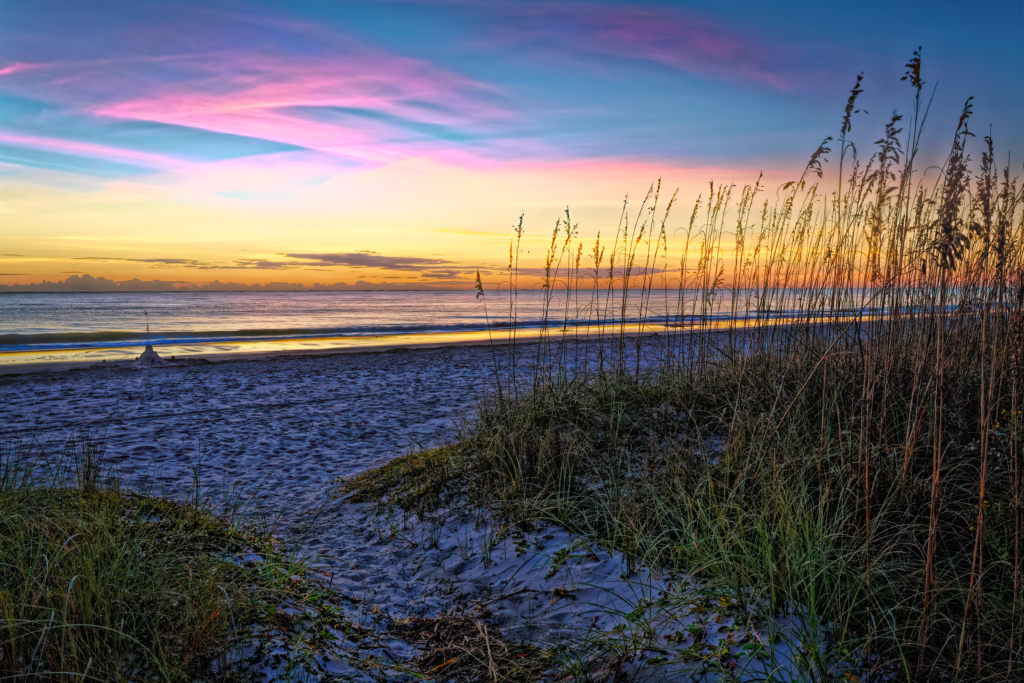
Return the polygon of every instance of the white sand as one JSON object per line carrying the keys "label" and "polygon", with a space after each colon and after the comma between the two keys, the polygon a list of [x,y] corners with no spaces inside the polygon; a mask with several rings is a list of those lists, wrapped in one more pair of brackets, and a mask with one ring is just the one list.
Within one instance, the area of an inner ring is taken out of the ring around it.
{"label": "white sand", "polygon": [[107,459],[133,487],[153,486],[176,496],[192,487],[192,465],[201,462],[203,487],[262,488],[266,505],[291,515],[317,506],[326,483],[339,475],[348,475],[382,463],[418,444],[427,445],[453,436],[454,417],[471,412],[479,391],[487,389],[489,352],[479,346],[368,354],[304,357],[132,370],[123,366],[0,377],[0,435],[17,438],[34,436],[56,453],[74,429],[84,430],[107,441]]}
{"label": "white sand", "polygon": [[[383,353],[304,357],[132,369],[121,366],[0,377],[0,432],[6,439],[39,439],[55,456],[75,428],[106,439],[107,460],[131,486],[176,496],[186,495],[193,485],[194,467],[200,467],[203,490],[224,497],[232,488],[253,492],[264,509],[281,515],[286,529],[302,530],[301,545],[332,578],[334,587],[358,599],[348,611],[351,619],[375,624],[443,611],[473,609],[510,637],[543,644],[565,642],[564,664],[607,658],[616,647],[629,654],[621,669],[648,680],[673,680],[716,662],[737,661],[739,679],[757,680],[775,666],[781,680],[797,678],[790,647],[777,647],[775,665],[744,657],[741,649],[769,636],[735,606],[694,603],[699,587],[641,570],[632,573],[622,557],[582,545],[572,534],[552,526],[520,535],[505,535],[490,520],[467,511],[448,511],[431,520],[378,518],[365,506],[326,504],[327,483],[339,475],[351,475],[413,449],[453,439],[456,419],[468,417],[493,376],[490,350],[479,347],[450,347]],[[405,658],[416,651],[409,643],[391,642],[391,654]],[[331,664],[339,673],[355,671],[346,663]],[[686,632],[677,642],[664,637]],[[561,552],[565,562],[550,561]]]}

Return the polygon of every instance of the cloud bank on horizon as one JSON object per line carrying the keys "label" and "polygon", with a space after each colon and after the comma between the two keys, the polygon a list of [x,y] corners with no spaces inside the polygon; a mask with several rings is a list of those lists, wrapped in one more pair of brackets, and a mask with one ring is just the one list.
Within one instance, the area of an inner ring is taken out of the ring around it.
{"label": "cloud bank on horizon", "polygon": [[199,292],[244,291],[366,291],[385,289],[403,290],[414,289],[433,289],[429,285],[422,283],[376,283],[360,280],[353,283],[339,282],[328,284],[315,283],[311,284],[274,281],[265,283],[211,282],[199,283],[171,280],[143,280],[135,278],[123,281],[116,281],[107,278],[73,274],[62,280],[23,284],[0,284],[0,292],[19,293],[82,293],[95,292],[100,293],[123,292]]}
{"label": "cloud bank on horizon", "polygon": [[5,37],[0,46],[0,235],[18,256],[2,257],[0,283],[24,284],[57,275],[86,260],[101,279],[143,281],[150,268],[171,272],[178,282],[195,282],[197,271],[243,271],[258,284],[273,270],[303,271],[308,286],[319,268],[381,284],[391,277],[439,287],[467,282],[476,266],[502,255],[495,238],[524,208],[543,226],[570,202],[606,232],[624,193],[640,193],[659,176],[696,194],[706,181],[742,182],[800,167],[821,138],[831,133],[854,75],[865,71],[865,108],[879,115],[857,124],[870,144],[893,106],[910,102],[899,76],[910,51],[923,44],[927,78],[941,81],[929,126],[944,134],[967,96],[974,95],[978,122],[991,123],[997,145],[1019,156],[1022,149],[1024,12],[1018,2],[933,3],[925,13],[918,3],[727,3],[709,7],[693,2],[416,2],[214,1],[165,3],[0,0]]}

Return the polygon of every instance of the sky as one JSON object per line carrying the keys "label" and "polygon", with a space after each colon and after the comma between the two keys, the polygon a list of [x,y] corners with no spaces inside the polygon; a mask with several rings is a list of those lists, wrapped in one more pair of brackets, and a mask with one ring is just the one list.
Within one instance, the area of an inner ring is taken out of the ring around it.
{"label": "sky", "polygon": [[900,79],[914,50],[921,46],[926,92],[935,92],[924,139],[928,160],[944,158],[965,100],[974,96],[973,130],[992,134],[999,154],[1020,172],[1024,146],[1024,2],[911,2],[697,2],[302,0],[272,1],[0,0],[0,291],[43,282],[69,289],[141,289],[323,286],[377,288],[469,287],[479,268],[488,284],[501,278],[514,225],[524,216],[523,267],[538,269],[553,226],[568,208],[583,237],[613,235],[627,194],[632,212],[653,182],[679,191],[680,207],[670,219],[670,234],[687,222],[693,202],[712,182],[743,186],[764,174],[767,189],[797,177],[824,136],[837,135],[848,93],[860,72],[865,78],[851,137],[864,149],[880,136],[894,109],[909,115],[914,90]]}

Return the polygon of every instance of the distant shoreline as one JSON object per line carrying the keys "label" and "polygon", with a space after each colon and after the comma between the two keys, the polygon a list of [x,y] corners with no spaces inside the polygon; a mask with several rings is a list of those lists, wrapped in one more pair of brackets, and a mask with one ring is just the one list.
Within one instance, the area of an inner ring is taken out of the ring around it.
{"label": "distant shoreline", "polygon": [[[333,346],[318,348],[290,348],[244,351],[217,350],[187,354],[170,354],[163,348],[157,349],[166,360],[173,355],[176,361],[185,365],[187,361],[205,360],[215,363],[239,361],[264,360],[281,356],[329,356],[347,354],[364,354],[462,346],[488,346],[486,335],[482,338],[433,340],[402,343],[389,338],[365,338],[373,341],[345,346]],[[48,353],[53,356],[65,355],[70,352],[26,352],[0,353],[0,375],[22,374],[92,368],[99,365],[113,367],[131,365],[142,346],[115,349],[130,352],[121,358],[94,358],[78,360],[41,360],[7,361],[8,357],[20,355],[38,357]],[[107,349],[91,349],[90,351],[107,351]],[[529,343],[534,340],[527,340],[520,343]]]}

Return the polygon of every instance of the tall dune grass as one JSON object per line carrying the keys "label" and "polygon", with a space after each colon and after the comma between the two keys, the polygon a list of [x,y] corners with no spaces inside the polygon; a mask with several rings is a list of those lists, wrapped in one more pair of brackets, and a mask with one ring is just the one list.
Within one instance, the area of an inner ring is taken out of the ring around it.
{"label": "tall dune grass", "polygon": [[[892,680],[1009,680],[1024,676],[1024,587],[1021,580],[1021,442],[1024,432],[1024,197],[1009,167],[999,169],[992,137],[974,138],[971,98],[965,103],[944,165],[925,174],[916,167],[929,104],[916,51],[905,74],[915,100],[908,118],[893,114],[865,163],[849,138],[859,112],[860,76],[849,96],[837,138],[824,139],[799,177],[766,193],[761,180],[738,191],[714,184],[689,213],[681,256],[668,254],[674,194],[663,209],[660,182],[635,210],[626,204],[614,239],[584,247],[569,214],[557,224],[545,259],[545,328],[534,351],[516,342],[520,222],[509,251],[508,365],[498,394],[485,406],[461,449],[472,458],[476,496],[502,501],[506,514],[557,519],[647,562],[678,568],[745,600],[763,600],[775,614],[794,609],[829,632],[826,647],[809,650],[803,674],[812,680],[827,680],[827,659],[857,653],[869,678]],[[825,187],[821,166],[830,156],[841,180]],[[980,141],[980,163],[969,158]]]}

